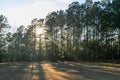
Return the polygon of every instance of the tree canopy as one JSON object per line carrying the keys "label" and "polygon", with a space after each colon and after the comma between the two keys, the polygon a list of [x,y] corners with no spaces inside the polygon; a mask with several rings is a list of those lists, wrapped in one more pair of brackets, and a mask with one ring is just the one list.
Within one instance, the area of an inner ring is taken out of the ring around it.
{"label": "tree canopy", "polygon": [[[112,2],[108,1],[100,1],[94,2],[91,0],[86,0],[86,2],[82,4],[76,1],[68,5],[68,9],[64,10],[60,10],[51,12],[43,19],[35,19],[31,21],[31,25],[26,26],[22,25],[19,27],[15,33],[9,33],[5,35],[7,36],[3,36],[3,30],[4,32],[6,27],[7,29],[9,26],[6,16],[0,15],[0,61],[23,61],[38,60],[42,61],[43,60],[58,61],[56,60],[83,61],[105,61],[116,62],[120,62],[120,22],[119,24],[120,18],[120,1],[118,0],[112,0]],[[39,34],[36,33],[36,27],[41,28],[43,28],[43,33]],[[36,35],[40,35],[37,38]]]}

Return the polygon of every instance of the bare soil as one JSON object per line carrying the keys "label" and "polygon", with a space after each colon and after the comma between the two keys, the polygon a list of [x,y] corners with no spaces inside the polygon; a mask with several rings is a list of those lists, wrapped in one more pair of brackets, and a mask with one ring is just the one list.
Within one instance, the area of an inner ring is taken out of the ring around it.
{"label": "bare soil", "polygon": [[94,63],[96,64],[88,63],[81,63],[69,62],[59,63],[45,62],[37,63],[39,62],[32,64],[34,63],[28,62],[17,62],[15,63],[0,63],[0,80],[120,80],[120,68],[118,65],[117,67],[105,65],[101,63]]}

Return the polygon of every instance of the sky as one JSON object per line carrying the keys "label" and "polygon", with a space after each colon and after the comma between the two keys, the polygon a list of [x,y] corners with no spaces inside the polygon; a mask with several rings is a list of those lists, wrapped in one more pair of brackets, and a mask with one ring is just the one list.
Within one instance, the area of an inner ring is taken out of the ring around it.
{"label": "sky", "polygon": [[[7,17],[8,19],[8,23],[14,28],[16,28],[20,26],[21,25],[25,25],[25,26],[29,25],[34,18],[45,18],[49,12],[56,11],[62,9],[64,10],[68,8],[68,5],[74,1],[77,1],[81,4],[85,2],[85,0],[0,0],[0,16],[1,14]],[[99,1],[97,0],[92,0],[95,1]]]}

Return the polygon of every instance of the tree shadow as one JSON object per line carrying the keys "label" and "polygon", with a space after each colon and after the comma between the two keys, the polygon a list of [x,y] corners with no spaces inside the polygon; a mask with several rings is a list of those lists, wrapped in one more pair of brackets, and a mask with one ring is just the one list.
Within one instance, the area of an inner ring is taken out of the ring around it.
{"label": "tree shadow", "polygon": [[0,80],[45,80],[44,72],[41,65],[37,65],[37,63],[35,69],[34,67],[34,71],[32,74],[31,70],[31,66],[30,68],[31,64],[30,62],[24,62],[20,63],[22,62],[18,62],[14,64],[12,63],[0,64]]}
{"label": "tree shadow", "polygon": [[1,68],[4,72],[1,72],[1,69],[0,71],[0,74],[2,74],[0,77],[1,80],[21,80],[19,79],[23,80],[26,80],[25,76],[27,72],[27,77],[28,75],[28,71],[30,71],[25,69],[28,69],[29,64],[27,63],[28,64],[24,63],[7,63],[1,66],[3,67],[0,67],[0,70]]}
{"label": "tree shadow", "polygon": [[63,77],[69,80],[82,80],[80,79],[85,80],[120,80],[120,76],[115,74],[110,73],[99,70],[93,68],[92,70],[92,68],[84,67],[78,64],[72,63],[66,63],[68,64],[64,63],[51,63],[51,64],[56,71],[61,72],[68,73],[66,74],[71,75],[69,77],[64,75],[61,77]]}
{"label": "tree shadow", "polygon": [[42,66],[40,65],[43,63],[36,63],[35,66],[36,66],[33,70],[32,76],[32,80],[46,80],[45,74]]}

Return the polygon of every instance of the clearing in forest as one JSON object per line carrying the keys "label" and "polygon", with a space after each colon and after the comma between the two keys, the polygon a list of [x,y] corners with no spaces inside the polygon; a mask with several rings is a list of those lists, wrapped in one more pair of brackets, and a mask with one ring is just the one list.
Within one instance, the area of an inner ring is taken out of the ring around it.
{"label": "clearing in forest", "polygon": [[78,63],[72,62],[56,63],[49,62],[33,63],[35,64],[28,62],[15,62],[17,63],[12,64],[14,63],[0,63],[0,80],[120,80],[120,66],[119,64],[115,64],[114,67],[112,64],[98,63]]}

